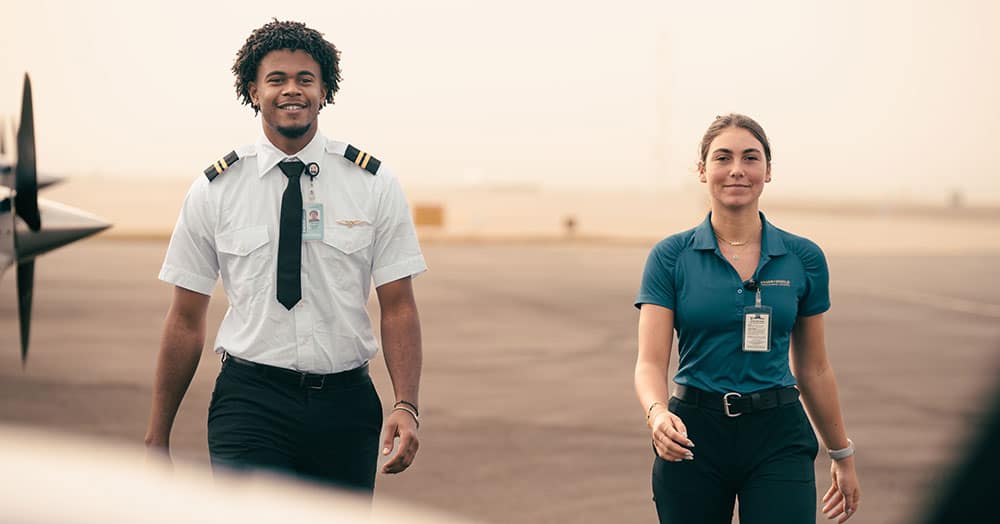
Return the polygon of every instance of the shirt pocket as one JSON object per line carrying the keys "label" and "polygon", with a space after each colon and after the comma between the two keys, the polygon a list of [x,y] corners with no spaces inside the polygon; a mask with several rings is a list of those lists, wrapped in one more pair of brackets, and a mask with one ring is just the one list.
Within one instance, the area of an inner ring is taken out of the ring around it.
{"label": "shirt pocket", "polygon": [[351,226],[343,225],[329,226],[325,227],[323,243],[335,248],[342,253],[346,255],[353,255],[363,249],[371,246],[374,234],[373,227],[369,224],[363,224]]}
{"label": "shirt pocket", "polygon": [[322,256],[332,271],[332,276],[339,286],[349,289],[359,286],[370,276],[374,230],[373,226],[369,224],[350,225],[339,225],[327,226],[324,231]]}
{"label": "shirt pocket", "polygon": [[249,227],[218,234],[216,238],[216,244],[219,254],[220,270],[231,304],[238,304],[255,290],[265,287],[266,280],[260,278],[267,274],[271,251],[268,247],[272,243],[267,225]]}

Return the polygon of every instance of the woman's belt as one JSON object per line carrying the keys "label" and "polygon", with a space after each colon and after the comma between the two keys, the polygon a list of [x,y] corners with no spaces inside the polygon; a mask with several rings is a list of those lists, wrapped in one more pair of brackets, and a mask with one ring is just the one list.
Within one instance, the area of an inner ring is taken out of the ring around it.
{"label": "woman's belt", "polygon": [[757,411],[765,410],[797,402],[799,397],[799,390],[793,386],[758,391],[744,394],[733,392],[723,394],[704,391],[690,386],[677,385],[674,394],[681,401],[714,410],[723,412],[730,417],[735,417]]}

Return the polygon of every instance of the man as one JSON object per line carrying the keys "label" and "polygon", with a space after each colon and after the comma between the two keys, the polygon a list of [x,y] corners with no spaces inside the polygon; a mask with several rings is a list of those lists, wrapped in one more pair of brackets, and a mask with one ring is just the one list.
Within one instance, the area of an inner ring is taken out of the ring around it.
{"label": "man", "polygon": [[[210,166],[189,189],[159,276],[176,287],[166,320],[157,365],[150,422],[145,439],[148,449],[169,451],[169,436],[176,412],[198,364],[205,337],[205,315],[219,273],[230,305],[213,346],[224,359],[209,408],[208,437],[212,466],[272,469],[373,493],[383,409],[368,374],[368,363],[379,349],[365,308],[373,280],[380,305],[382,345],[396,400],[383,428],[382,454],[396,453],[382,466],[385,473],[400,473],[410,465],[418,448],[418,387],[422,359],[419,321],[410,278],[426,270],[407,205],[397,180],[372,156],[348,144],[325,139],[318,131],[318,112],[332,101],[340,82],[339,51],[319,33],[300,23],[273,21],[254,31],[237,55],[233,68],[239,98],[261,115],[263,134],[255,144],[237,149]],[[301,218],[316,213],[319,224]]]}

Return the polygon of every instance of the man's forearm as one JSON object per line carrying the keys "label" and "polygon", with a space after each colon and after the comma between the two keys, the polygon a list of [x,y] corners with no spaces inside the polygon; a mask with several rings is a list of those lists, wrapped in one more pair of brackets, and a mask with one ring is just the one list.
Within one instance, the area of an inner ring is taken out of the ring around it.
{"label": "man's forearm", "polygon": [[152,397],[151,413],[145,440],[147,445],[167,447],[173,422],[182,400],[197,368],[204,342],[204,326],[194,327],[169,314],[165,325],[158,357]]}
{"label": "man's forearm", "polygon": [[381,330],[384,358],[392,382],[396,401],[403,400],[418,405],[420,375],[422,366],[422,350],[419,317],[414,302],[398,304],[389,310],[383,310],[381,320]]}

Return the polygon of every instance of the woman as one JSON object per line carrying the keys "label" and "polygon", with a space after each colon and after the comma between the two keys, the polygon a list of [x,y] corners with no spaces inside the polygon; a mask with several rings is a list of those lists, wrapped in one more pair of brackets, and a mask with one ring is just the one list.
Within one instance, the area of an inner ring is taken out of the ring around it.
{"label": "woman", "polygon": [[[819,444],[799,400],[799,394],[832,458],[832,486],[823,498],[823,513],[842,523],[857,511],[860,493],[851,444],[844,427],[834,375],[826,356],[823,313],[829,308],[828,271],[822,251],[813,242],[773,227],[757,209],[764,185],[771,180],[771,149],[762,127],[748,116],[731,114],[716,118],[702,139],[698,172],[711,197],[711,212],[701,225],[658,242],[648,257],[636,306],[640,309],[638,355],[635,374],[636,391],[648,422],[656,454],[652,475],[654,499],[661,523],[731,523],[735,499],[739,500],[740,524],[815,522],[816,491],[813,466]],[[679,361],[674,394],[668,401],[667,372],[674,330],[678,335]]]}

